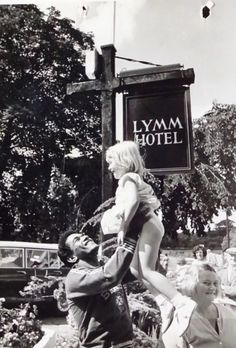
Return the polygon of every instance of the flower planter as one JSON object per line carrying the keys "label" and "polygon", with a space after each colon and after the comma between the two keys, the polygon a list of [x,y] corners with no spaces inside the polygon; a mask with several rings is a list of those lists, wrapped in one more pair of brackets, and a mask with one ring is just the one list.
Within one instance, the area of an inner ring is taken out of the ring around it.
{"label": "flower planter", "polygon": [[44,336],[41,339],[34,347],[35,348],[54,348],[55,346],[56,336],[56,332],[53,330],[43,327]]}

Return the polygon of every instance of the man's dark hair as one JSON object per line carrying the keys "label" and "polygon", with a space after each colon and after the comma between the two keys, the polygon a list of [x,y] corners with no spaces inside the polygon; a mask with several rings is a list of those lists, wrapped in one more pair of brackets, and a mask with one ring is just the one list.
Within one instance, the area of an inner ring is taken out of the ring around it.
{"label": "man's dark hair", "polygon": [[72,252],[66,245],[66,241],[68,237],[72,234],[77,233],[77,232],[71,229],[69,229],[69,230],[65,232],[60,236],[58,244],[58,255],[61,261],[67,266],[72,267],[77,261],[73,263],[74,262],[68,262],[68,259],[71,255],[72,257]]}

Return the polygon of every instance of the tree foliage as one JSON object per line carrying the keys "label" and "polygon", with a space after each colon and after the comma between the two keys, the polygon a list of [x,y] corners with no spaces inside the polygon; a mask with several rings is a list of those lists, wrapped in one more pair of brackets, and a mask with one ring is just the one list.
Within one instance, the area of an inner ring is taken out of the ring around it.
{"label": "tree foliage", "polygon": [[236,142],[236,105],[225,105],[215,103],[210,111],[194,122],[193,133],[194,155],[194,169],[193,173],[184,175],[176,175],[165,178],[164,185],[164,190],[162,195],[165,227],[168,235],[177,240],[177,235],[176,231],[180,228],[184,233],[189,235],[196,232],[199,237],[205,235],[205,230],[212,218],[213,214],[217,214],[218,208],[226,208],[231,209],[235,208],[236,180],[235,174],[236,166],[235,146]]}
{"label": "tree foliage", "polygon": [[[100,108],[99,97],[92,94],[78,94],[67,97],[66,92],[66,84],[86,80],[83,64],[85,50],[93,47],[93,40],[91,36],[83,33],[74,27],[72,21],[60,17],[60,13],[53,7],[49,9],[47,14],[42,13],[35,5],[0,6],[0,112],[1,116],[0,133],[0,196],[1,200],[0,219],[0,239],[47,240],[56,241],[60,232],[68,225],[69,221],[75,221],[77,208],[82,198],[79,191],[76,179],[77,172],[70,175],[66,171],[64,160],[66,152],[71,150],[72,145],[79,149],[81,156],[88,158],[99,158],[101,141],[100,126]],[[86,182],[83,189],[85,194],[98,184],[99,176],[91,183]],[[80,178],[80,184],[83,184],[83,178]]]}

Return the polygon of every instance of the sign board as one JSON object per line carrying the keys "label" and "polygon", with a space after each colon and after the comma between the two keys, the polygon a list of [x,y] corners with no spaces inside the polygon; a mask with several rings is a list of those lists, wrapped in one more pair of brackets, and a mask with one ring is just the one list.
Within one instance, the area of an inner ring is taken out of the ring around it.
{"label": "sign board", "polygon": [[161,175],[188,172],[193,169],[192,138],[192,130],[189,87],[181,86],[173,89],[161,91],[153,91],[149,93],[141,92],[124,95],[123,105],[124,107],[124,140],[131,140],[138,141],[145,152],[145,160],[146,168],[150,169],[153,174]]}

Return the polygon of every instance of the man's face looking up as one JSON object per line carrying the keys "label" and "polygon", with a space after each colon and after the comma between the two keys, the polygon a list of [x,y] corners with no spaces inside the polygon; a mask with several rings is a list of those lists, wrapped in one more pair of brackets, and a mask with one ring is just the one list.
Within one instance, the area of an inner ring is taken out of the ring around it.
{"label": "man's face looking up", "polygon": [[98,246],[91,238],[84,234],[74,233],[67,237],[66,243],[65,243],[68,248],[72,251],[73,255],[77,257],[79,259],[85,259],[92,254],[93,251],[98,248]]}

